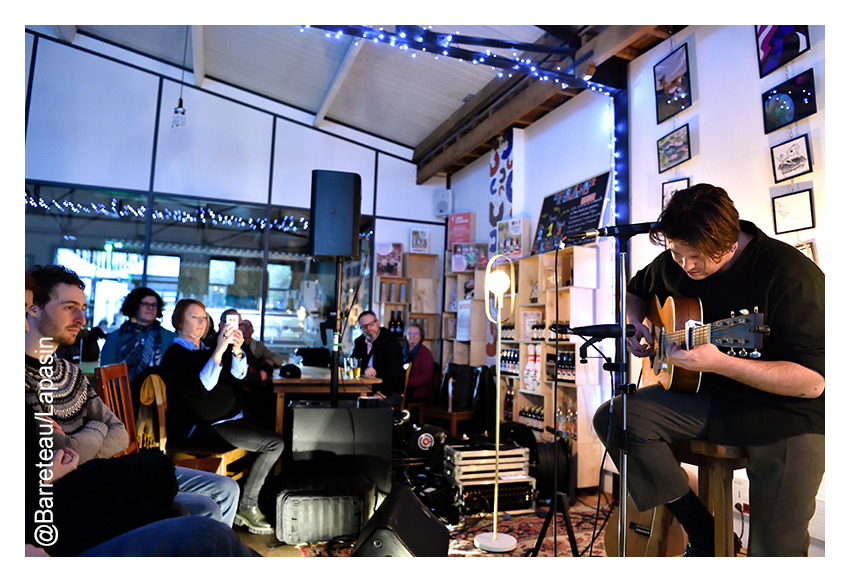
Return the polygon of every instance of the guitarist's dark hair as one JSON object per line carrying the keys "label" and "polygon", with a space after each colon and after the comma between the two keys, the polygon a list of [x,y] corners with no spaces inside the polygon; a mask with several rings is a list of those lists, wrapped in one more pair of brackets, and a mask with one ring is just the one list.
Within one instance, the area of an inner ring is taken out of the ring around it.
{"label": "guitarist's dark hair", "polygon": [[663,246],[670,240],[680,241],[695,249],[706,257],[716,260],[731,250],[737,241],[740,233],[739,216],[733,202],[724,189],[708,184],[698,184],[689,188],[675,192],[660,215],[656,225],[650,232],[650,239],[655,245]]}

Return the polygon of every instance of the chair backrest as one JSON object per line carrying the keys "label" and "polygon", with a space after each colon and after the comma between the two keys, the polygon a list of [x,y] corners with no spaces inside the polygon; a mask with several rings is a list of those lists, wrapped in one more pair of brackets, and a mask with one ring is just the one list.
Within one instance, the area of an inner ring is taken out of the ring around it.
{"label": "chair backrest", "polygon": [[137,452],[139,448],[136,432],[136,426],[132,403],[128,373],[126,363],[119,363],[95,369],[95,389],[98,396],[104,403],[124,424],[129,436],[129,444],[126,450],[118,455]]}
{"label": "chair backrest", "polygon": [[163,452],[166,451],[167,442],[166,423],[167,401],[165,384],[161,377],[157,374],[150,374],[145,382],[150,382],[153,386],[157,410],[157,415],[159,431],[159,447]]}

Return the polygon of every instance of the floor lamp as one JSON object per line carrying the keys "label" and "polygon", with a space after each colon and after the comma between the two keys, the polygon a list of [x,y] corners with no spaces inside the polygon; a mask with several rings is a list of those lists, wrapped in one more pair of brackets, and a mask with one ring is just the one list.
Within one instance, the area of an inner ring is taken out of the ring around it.
{"label": "floor lamp", "polygon": [[[511,310],[515,305],[515,289],[513,264],[509,257],[497,253],[488,261],[485,277],[485,288],[487,293],[486,308],[486,313],[489,320],[497,325],[496,338],[497,342],[496,351],[497,360],[495,368],[496,372],[495,441],[495,461],[493,515],[493,531],[479,534],[474,539],[475,546],[485,551],[492,552],[507,552],[513,550],[517,544],[516,538],[507,534],[498,532],[499,464],[501,412],[500,400],[501,340],[501,315],[505,295],[510,288],[511,304]],[[505,259],[510,275],[503,270],[493,270],[493,266],[499,258]],[[490,292],[495,296],[496,314],[495,319],[490,310]]]}

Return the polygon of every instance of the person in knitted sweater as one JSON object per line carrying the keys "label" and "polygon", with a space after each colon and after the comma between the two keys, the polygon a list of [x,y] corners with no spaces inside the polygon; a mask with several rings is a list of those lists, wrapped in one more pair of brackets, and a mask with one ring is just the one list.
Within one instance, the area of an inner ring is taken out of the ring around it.
{"label": "person in knitted sweater", "polygon": [[70,448],[78,453],[80,465],[94,458],[110,458],[126,449],[129,444],[129,437],[124,425],[101,400],[78,367],[54,354],[59,345],[72,345],[85,322],[84,312],[86,300],[82,284],[74,273],[60,267],[52,270],[53,284],[41,284],[35,293],[34,302],[29,314],[29,328],[25,336],[26,352],[25,377],[27,405],[49,418],[55,429],[54,441],[56,448]]}

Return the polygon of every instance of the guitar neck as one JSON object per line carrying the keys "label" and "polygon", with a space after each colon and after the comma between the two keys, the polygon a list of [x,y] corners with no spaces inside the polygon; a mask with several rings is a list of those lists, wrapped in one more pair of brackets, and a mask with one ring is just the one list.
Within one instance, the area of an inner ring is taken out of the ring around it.
{"label": "guitar neck", "polygon": [[711,337],[713,324],[705,325],[690,325],[684,329],[671,332],[661,333],[662,339],[665,345],[672,343],[682,348],[689,349],[701,345],[712,343]]}

